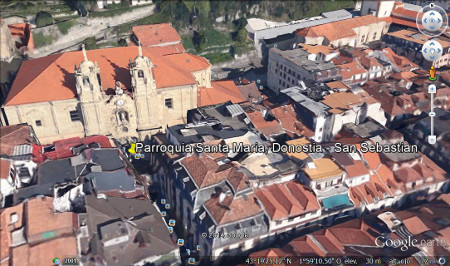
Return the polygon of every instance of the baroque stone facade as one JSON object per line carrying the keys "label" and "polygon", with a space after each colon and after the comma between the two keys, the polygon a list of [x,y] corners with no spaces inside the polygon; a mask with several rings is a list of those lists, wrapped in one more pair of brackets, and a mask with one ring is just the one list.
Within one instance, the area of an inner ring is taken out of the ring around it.
{"label": "baroque stone facade", "polygon": [[[129,73],[128,78],[122,67],[109,61],[114,68],[114,72],[122,71],[122,75],[114,75],[115,82],[107,75],[111,73],[101,73],[100,64],[90,61],[84,48],[82,50],[84,59],[79,66],[75,65],[75,72],[68,75],[75,76],[76,95],[67,99],[34,102],[30,99],[23,103],[14,99],[20,96],[13,88],[3,108],[4,114],[2,118],[9,124],[27,123],[33,126],[39,139],[45,144],[57,139],[98,134],[110,136],[122,141],[134,137],[141,139],[159,131],[164,131],[167,125],[172,125],[186,122],[187,110],[197,107],[198,87],[211,88],[210,73],[210,64],[203,58],[187,54],[174,55],[171,62],[178,61],[182,64],[178,69],[182,72],[172,71],[173,69],[163,65],[161,60],[164,56],[155,56],[160,60],[157,67],[148,57],[143,55],[142,46],[137,48],[129,47],[124,49],[136,49],[138,54],[133,60],[129,59],[128,67]],[[51,88],[44,88],[41,93],[53,93]],[[61,68],[58,59],[52,63]],[[122,85],[128,81],[129,89]],[[40,82],[33,80],[29,86]],[[169,79],[179,79],[175,83]],[[102,83],[104,78],[109,84]],[[155,74],[156,67],[160,72]],[[69,78],[64,78],[67,84]],[[112,88],[111,83],[116,85]],[[168,84],[173,86],[164,86]]]}

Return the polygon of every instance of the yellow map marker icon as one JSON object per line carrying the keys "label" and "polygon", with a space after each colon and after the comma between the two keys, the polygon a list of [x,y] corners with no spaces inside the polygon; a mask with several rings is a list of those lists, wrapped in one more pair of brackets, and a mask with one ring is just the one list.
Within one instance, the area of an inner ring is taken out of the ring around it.
{"label": "yellow map marker icon", "polygon": [[136,143],[131,143],[131,146],[128,150],[129,153],[132,154],[136,154],[136,149],[135,151],[136,147]]}

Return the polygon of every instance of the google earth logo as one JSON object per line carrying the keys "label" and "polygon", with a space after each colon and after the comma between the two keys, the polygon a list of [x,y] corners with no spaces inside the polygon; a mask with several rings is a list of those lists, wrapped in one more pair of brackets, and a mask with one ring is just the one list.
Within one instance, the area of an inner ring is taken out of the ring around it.
{"label": "google earth logo", "polygon": [[61,262],[59,258],[54,258],[52,261],[54,265],[59,265]]}

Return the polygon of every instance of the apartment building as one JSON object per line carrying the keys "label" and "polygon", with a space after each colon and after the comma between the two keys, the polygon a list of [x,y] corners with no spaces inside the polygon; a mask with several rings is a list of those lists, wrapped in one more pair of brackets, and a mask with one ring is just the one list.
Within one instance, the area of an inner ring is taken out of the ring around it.
{"label": "apartment building", "polygon": [[268,87],[277,94],[283,89],[294,86],[298,86],[301,80],[311,80],[317,82],[324,82],[336,80],[340,80],[341,76],[340,70],[331,62],[327,62],[323,60],[315,60],[315,61],[308,59],[311,54],[301,49],[298,49],[282,51],[276,48],[272,48],[269,52],[268,77]]}

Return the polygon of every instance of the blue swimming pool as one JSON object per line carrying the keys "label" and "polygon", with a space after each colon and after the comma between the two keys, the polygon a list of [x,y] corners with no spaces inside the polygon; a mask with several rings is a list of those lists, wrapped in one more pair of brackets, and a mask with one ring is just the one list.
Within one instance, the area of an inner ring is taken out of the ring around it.
{"label": "blue swimming pool", "polygon": [[347,194],[338,194],[340,195],[336,195],[332,196],[322,199],[322,203],[324,207],[324,208],[331,209],[338,207],[343,207],[352,206],[353,204],[351,203]]}

